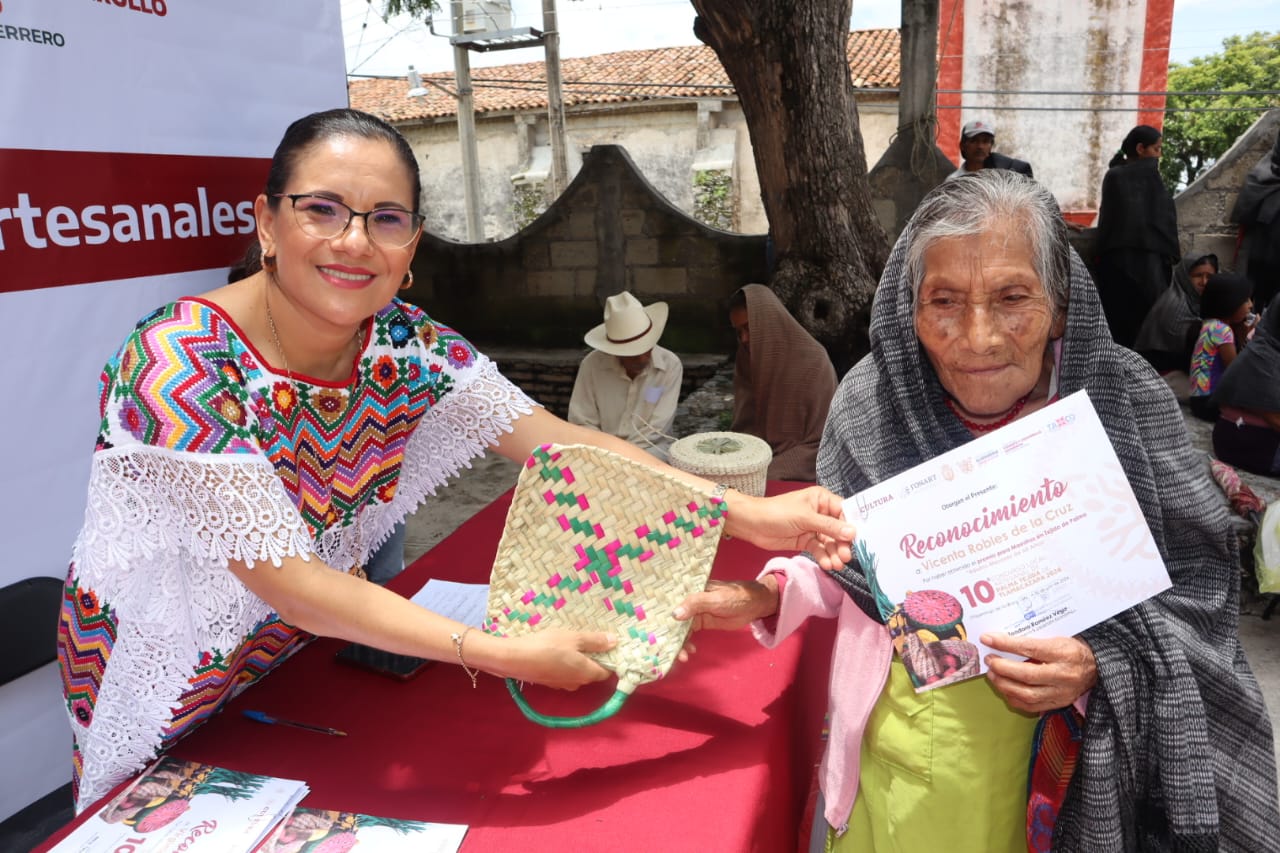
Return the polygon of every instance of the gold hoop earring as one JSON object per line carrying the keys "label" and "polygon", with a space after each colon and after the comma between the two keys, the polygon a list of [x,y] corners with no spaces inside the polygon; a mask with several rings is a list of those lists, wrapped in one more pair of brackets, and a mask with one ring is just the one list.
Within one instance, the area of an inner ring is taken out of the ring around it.
{"label": "gold hoop earring", "polygon": [[400,292],[406,290],[412,287],[413,281],[414,279],[412,270],[409,270],[399,288]]}

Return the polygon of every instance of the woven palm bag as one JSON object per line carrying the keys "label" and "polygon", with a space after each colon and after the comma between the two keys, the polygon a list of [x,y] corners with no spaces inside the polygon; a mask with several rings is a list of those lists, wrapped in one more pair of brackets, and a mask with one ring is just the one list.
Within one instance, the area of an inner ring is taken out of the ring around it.
{"label": "woven palm bag", "polygon": [[507,687],[526,718],[550,728],[574,728],[594,724],[614,715],[638,685],[664,677],[682,647],[691,623],[675,621],[671,612],[687,595],[705,589],[728,509],[722,500],[665,474],[605,450],[581,445],[543,445],[531,455],[520,475],[493,568],[484,631],[499,636],[517,636],[550,627],[581,631],[612,631],[620,642],[610,651],[592,656],[619,678],[615,693],[600,709],[581,717],[548,717],[530,708],[514,679],[507,679]]}

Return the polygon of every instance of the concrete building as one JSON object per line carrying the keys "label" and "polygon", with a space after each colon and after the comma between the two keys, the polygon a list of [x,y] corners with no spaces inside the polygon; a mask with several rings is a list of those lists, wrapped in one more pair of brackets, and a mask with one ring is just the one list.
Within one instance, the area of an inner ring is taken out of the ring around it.
{"label": "concrete building", "polygon": [[[646,179],[677,207],[702,222],[718,229],[757,234],[767,231],[746,122],[725,72],[710,47],[700,45],[612,53],[562,61],[562,73],[570,172],[575,174],[582,154],[594,145],[613,144],[623,146]],[[550,161],[544,63],[540,61],[472,70],[484,233],[488,240],[507,238],[546,209]],[[396,125],[418,153],[423,172],[427,230],[460,241],[466,235],[461,157],[452,70],[421,75],[426,94],[410,97],[407,79],[353,80],[349,86],[350,106],[382,116]],[[900,49],[898,30],[883,29],[850,32],[848,54],[868,163],[875,163],[896,131]]]}
{"label": "concrete building", "polygon": [[1099,204],[1101,185],[1109,161],[1130,129],[1140,123],[1162,128],[1170,39],[1174,0],[945,0],[941,0],[939,22],[938,145],[947,156],[957,161],[960,127],[978,117],[992,118],[996,126],[996,150],[1032,162],[1036,178],[1054,192],[1068,218],[1085,225],[1092,221]]}

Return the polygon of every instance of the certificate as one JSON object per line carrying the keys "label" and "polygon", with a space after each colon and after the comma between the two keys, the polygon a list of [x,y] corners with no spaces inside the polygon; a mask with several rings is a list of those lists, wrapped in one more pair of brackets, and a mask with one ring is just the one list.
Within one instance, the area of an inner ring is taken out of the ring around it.
{"label": "certificate", "polygon": [[898,652],[918,693],[985,673],[984,657],[994,652],[977,640],[986,631],[1038,637],[1071,636],[1172,586],[1137,499],[1085,391],[1081,391],[846,499],[843,512],[858,529],[854,548]]}

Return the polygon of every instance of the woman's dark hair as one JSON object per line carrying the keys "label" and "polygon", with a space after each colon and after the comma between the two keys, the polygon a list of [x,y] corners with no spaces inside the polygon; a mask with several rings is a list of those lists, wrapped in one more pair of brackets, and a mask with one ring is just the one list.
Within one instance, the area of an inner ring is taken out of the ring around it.
{"label": "woman's dark hair", "polygon": [[1200,315],[1202,319],[1217,319],[1225,322],[1251,297],[1253,285],[1247,277],[1233,273],[1217,273],[1209,278],[1201,298]]}
{"label": "woman's dark hair", "polygon": [[334,137],[346,136],[387,141],[397,153],[412,179],[413,212],[420,212],[421,180],[417,160],[410,145],[395,128],[378,117],[354,109],[342,108],[310,114],[293,122],[287,129],[273,156],[265,190],[272,208],[278,207],[280,199],[271,197],[283,192],[295,168],[301,152],[312,144]]}
{"label": "woman's dark hair", "polygon": [[227,283],[230,284],[248,277],[262,269],[262,250],[259,241],[255,238],[247,247],[242,257],[230,266],[227,277]]}
{"label": "woman's dark hair", "polygon": [[1127,160],[1133,160],[1138,158],[1137,146],[1140,144],[1148,146],[1155,144],[1162,138],[1161,132],[1152,126],[1146,125],[1137,125],[1125,136],[1120,149],[1108,164],[1113,167]]}

